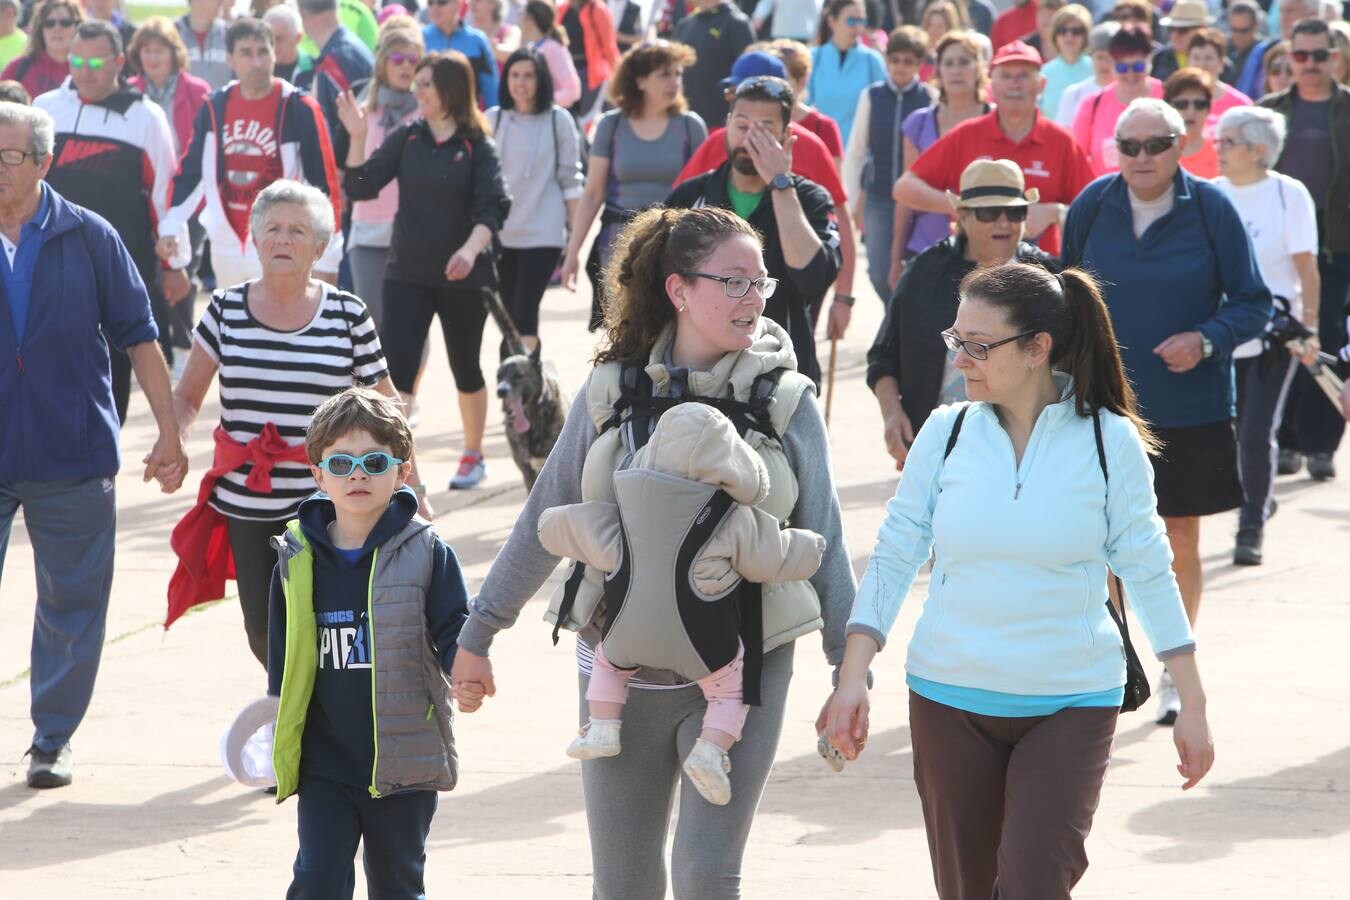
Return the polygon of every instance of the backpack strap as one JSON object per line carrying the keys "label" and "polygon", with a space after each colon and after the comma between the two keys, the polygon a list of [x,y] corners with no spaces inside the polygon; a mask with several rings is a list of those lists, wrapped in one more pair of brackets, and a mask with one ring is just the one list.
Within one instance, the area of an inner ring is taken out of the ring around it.
{"label": "backpack strap", "polygon": [[944,462],[950,455],[956,445],[966,414],[969,409],[969,405],[965,405],[959,411],[955,420],[944,451],[943,458]]}
{"label": "backpack strap", "polygon": [[585,567],[584,563],[578,560],[574,562],[573,568],[564,585],[563,597],[560,604],[552,633],[552,642],[555,647],[559,641],[559,634],[563,624],[567,619],[575,603],[577,593],[583,580]]}
{"label": "backpack strap", "polygon": [[668,410],[683,403],[696,402],[716,408],[730,420],[742,438],[752,430],[774,440],[781,440],[771,416],[773,400],[784,370],[778,369],[758,375],[752,383],[747,402],[732,398],[678,397],[653,397],[653,382],[642,367],[630,363],[624,365],[620,377],[620,397],[614,402],[611,415],[599,430],[603,433],[615,427],[627,429],[624,442],[630,451],[636,451],[647,444],[652,428],[652,423]]}

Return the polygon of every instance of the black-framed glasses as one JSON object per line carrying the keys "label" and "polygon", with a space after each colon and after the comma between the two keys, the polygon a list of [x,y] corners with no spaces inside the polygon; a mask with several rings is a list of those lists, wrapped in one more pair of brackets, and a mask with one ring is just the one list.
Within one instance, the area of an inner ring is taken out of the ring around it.
{"label": "black-framed glasses", "polygon": [[1137,74],[1141,74],[1145,72],[1148,67],[1148,63],[1143,60],[1137,60],[1133,62],[1115,61],[1114,66],[1116,73],[1122,75],[1132,71]]}
{"label": "black-framed glasses", "polygon": [[62,18],[49,18],[43,21],[42,25],[44,29],[62,28],[71,28],[78,24],[74,18],[68,17]]}
{"label": "black-framed glasses", "polygon": [[26,159],[31,157],[36,165],[39,158],[37,154],[30,151],[23,151],[15,149],[0,149],[0,163],[12,167],[21,165]]}
{"label": "black-framed glasses", "polygon": [[1001,346],[1038,333],[1038,330],[1033,329],[990,343],[985,343],[962,339],[950,330],[941,333],[941,338],[949,351],[956,353],[963,349],[971,358],[982,361],[988,359],[989,351]]}
{"label": "black-framed glasses", "polygon": [[379,476],[389,471],[391,467],[403,464],[404,460],[382,451],[375,451],[359,456],[341,453],[332,454],[318,463],[319,467],[333,476],[343,478],[350,477],[358,466],[369,476]]}
{"label": "black-framed glasses", "polygon": [[739,83],[735,90],[735,97],[741,97],[748,92],[755,91],[776,99],[786,96],[792,90],[785,80],[772,76],[754,76]]}
{"label": "black-framed glasses", "polygon": [[1312,50],[1292,50],[1289,54],[1295,62],[1301,63],[1305,63],[1310,60],[1319,64],[1327,62],[1330,56],[1338,52],[1338,49],[1319,49]]}
{"label": "black-framed glasses", "polygon": [[1141,141],[1130,139],[1116,138],[1117,150],[1123,155],[1132,158],[1137,157],[1141,151],[1154,158],[1170,150],[1174,145],[1178,136],[1176,133],[1152,138]]}
{"label": "black-framed glasses", "polygon": [[1177,110],[1183,112],[1193,109],[1198,112],[1208,111],[1211,106],[1211,101],[1207,98],[1197,98],[1195,99],[1175,99],[1170,101],[1170,105]]}
{"label": "black-framed glasses", "polygon": [[755,288],[760,297],[766,300],[772,297],[780,280],[769,277],[750,278],[743,276],[724,276],[699,272],[691,272],[690,277],[704,278],[722,283],[727,296],[736,299],[744,298],[752,286]]}
{"label": "black-framed glasses", "polygon": [[1006,216],[1010,223],[1022,223],[1027,219],[1029,210],[1028,206],[994,206],[992,207],[967,207],[975,216],[978,221],[987,224],[994,223],[1002,216]]}

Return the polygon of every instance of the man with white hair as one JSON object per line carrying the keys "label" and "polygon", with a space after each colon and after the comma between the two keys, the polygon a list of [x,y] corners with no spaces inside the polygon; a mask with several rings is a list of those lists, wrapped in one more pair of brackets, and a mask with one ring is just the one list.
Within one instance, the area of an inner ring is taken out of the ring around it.
{"label": "man with white hair", "polygon": [[295,85],[296,78],[313,69],[313,59],[300,48],[304,35],[301,19],[296,9],[286,2],[269,8],[262,17],[263,21],[271,30],[275,38],[274,58],[274,75]]}
{"label": "man with white hair", "polygon": [[[1153,460],[1159,514],[1163,517],[1174,556],[1173,568],[1192,626],[1197,621],[1202,589],[1199,537],[1200,517],[1241,506],[1244,496],[1238,473],[1232,355],[1235,348],[1262,333],[1271,316],[1271,297],[1260,275],[1248,233],[1230,200],[1217,188],[1178,166],[1187,137],[1180,113],[1159,99],[1133,100],[1118,120],[1115,132],[1121,170],[1094,180],[1071,205],[1066,221],[1063,260],[1095,271],[1102,285],[1128,375],[1138,394],[1141,410],[1163,445]],[[1166,671],[1159,689],[1159,723],[1171,725],[1180,709],[1180,700]]]}
{"label": "man with white hair", "polygon": [[41,109],[5,102],[0,103],[0,310],[0,492],[0,574],[14,517],[22,507],[37,571],[37,606],[31,656],[31,715],[35,726],[26,781],[34,788],[62,787],[72,782],[70,740],[89,706],[100,658],[113,573],[115,534],[115,478],[120,467],[119,427],[109,375],[111,346],[126,352],[158,426],[158,438],[145,463],[144,479],[158,478],[165,493],[178,489],[189,467],[173,411],[168,370],[160,351],[146,287],[123,243],[107,220],[65,199],[44,181],[53,161],[55,127],[52,117]]}
{"label": "man with white hair", "polygon": [[[1350,88],[1335,82],[1332,73],[1339,51],[1324,20],[1308,18],[1297,23],[1292,30],[1290,56],[1295,78],[1286,90],[1263,98],[1259,104],[1285,117],[1288,135],[1276,169],[1303,182],[1316,203],[1319,242],[1318,265],[1321,282],[1319,335],[1323,348],[1334,354],[1347,344],[1345,306],[1350,287],[1350,175]],[[1334,455],[1346,430],[1344,418],[1323,397],[1307,372],[1299,372],[1290,391],[1281,438],[1280,471],[1286,475],[1298,471],[1306,455],[1308,474],[1318,481],[1335,477]]]}

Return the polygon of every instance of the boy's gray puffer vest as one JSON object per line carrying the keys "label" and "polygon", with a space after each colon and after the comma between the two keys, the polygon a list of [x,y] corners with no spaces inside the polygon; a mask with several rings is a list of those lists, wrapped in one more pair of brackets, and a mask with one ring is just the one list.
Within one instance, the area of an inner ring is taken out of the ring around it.
{"label": "boy's gray puffer vest", "polygon": [[[428,637],[425,615],[426,591],[432,577],[434,533],[429,522],[415,516],[398,534],[374,550],[367,605],[372,672],[375,761],[368,792],[374,797],[411,790],[452,790],[457,780],[457,756],[454,745],[449,685]],[[287,607],[286,663],[274,739],[274,765],[278,780],[278,803],[294,790],[299,778],[300,742],[314,684],[317,661],[317,631],[313,609],[313,554],[297,520],[292,520],[284,534],[274,539]]]}

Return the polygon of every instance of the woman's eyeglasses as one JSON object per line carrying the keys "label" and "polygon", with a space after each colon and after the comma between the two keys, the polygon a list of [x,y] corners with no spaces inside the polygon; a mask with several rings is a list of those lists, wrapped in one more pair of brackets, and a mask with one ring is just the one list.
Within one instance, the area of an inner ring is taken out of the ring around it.
{"label": "woman's eyeglasses", "polygon": [[971,358],[982,361],[987,360],[989,351],[1001,346],[1038,333],[1039,331],[1032,329],[1007,338],[990,343],[985,343],[962,339],[950,330],[942,332],[940,336],[949,351],[956,353],[963,349]]}
{"label": "woman's eyeglasses", "polygon": [[421,58],[420,54],[395,51],[390,53],[387,58],[389,62],[396,65],[406,64],[417,64]]}
{"label": "woman's eyeglasses", "polygon": [[1267,73],[1268,77],[1283,77],[1287,78],[1293,75],[1292,67],[1288,65],[1275,65],[1268,68]]}
{"label": "woman's eyeglasses", "polygon": [[1010,223],[1022,223],[1028,218],[1029,206],[1008,206],[1006,207],[967,207],[975,216],[979,222],[990,224],[996,222],[1002,216],[1006,216]]}
{"label": "woman's eyeglasses", "polygon": [[1125,74],[1131,72],[1138,74],[1144,73],[1148,67],[1148,63],[1143,60],[1137,60],[1131,63],[1122,61],[1118,61],[1114,63],[1114,68],[1117,74]]}
{"label": "woman's eyeglasses", "polygon": [[1249,142],[1229,137],[1222,137],[1215,143],[1218,148],[1226,151],[1231,150],[1237,147],[1250,147],[1253,145]]}
{"label": "woman's eyeglasses", "polygon": [[723,276],[699,272],[692,272],[689,277],[704,278],[722,283],[727,296],[736,299],[745,297],[753,285],[760,297],[766,300],[772,297],[779,282],[777,278],[761,277],[752,279],[744,276]]}
{"label": "woman's eyeglasses", "polygon": [[105,57],[84,57],[73,54],[68,55],[69,66],[73,69],[80,69],[87,66],[91,71],[97,71],[103,68],[110,60]]}
{"label": "woman's eyeglasses", "polygon": [[1300,63],[1305,63],[1310,60],[1319,64],[1324,63],[1338,50],[1332,49],[1317,49],[1315,50],[1292,50],[1289,54],[1294,61]]}
{"label": "woman's eyeglasses", "polygon": [[77,24],[76,19],[67,17],[69,18],[49,18],[43,21],[43,29],[66,28],[72,28]]}
{"label": "woman's eyeglasses", "polygon": [[391,467],[403,464],[403,460],[381,450],[364,454],[359,457],[341,453],[335,453],[320,461],[318,466],[332,476],[343,478],[350,477],[358,466],[369,476],[379,476],[389,471]]}
{"label": "woman's eyeglasses", "polygon": [[1054,32],[1055,36],[1062,36],[1085,37],[1088,33],[1086,29],[1081,26],[1066,26],[1058,29]]}
{"label": "woman's eyeglasses", "polygon": [[1202,112],[1208,110],[1211,105],[1211,101],[1206,98],[1200,98],[1198,99],[1175,99],[1170,101],[1170,105],[1177,110],[1183,112],[1193,109],[1198,112]]}
{"label": "woman's eyeglasses", "polygon": [[1174,146],[1178,135],[1170,134],[1141,141],[1129,139],[1117,138],[1116,143],[1118,151],[1123,155],[1132,158],[1138,157],[1141,151],[1154,158],[1169,150]]}

